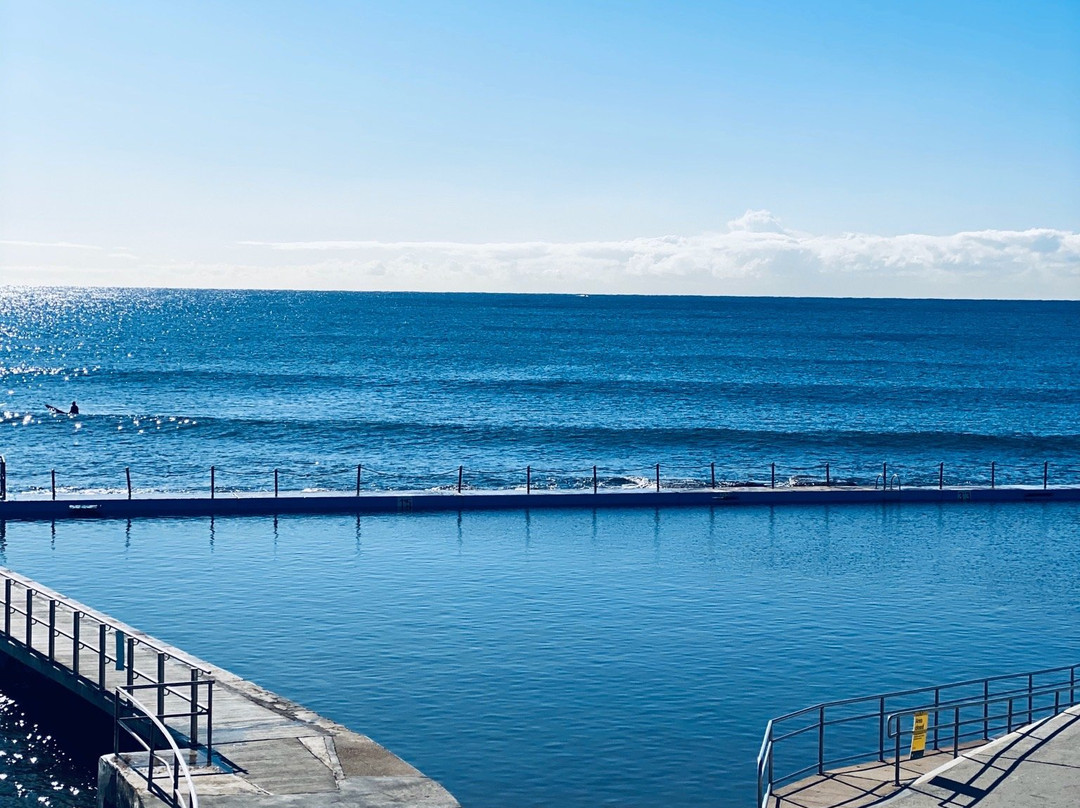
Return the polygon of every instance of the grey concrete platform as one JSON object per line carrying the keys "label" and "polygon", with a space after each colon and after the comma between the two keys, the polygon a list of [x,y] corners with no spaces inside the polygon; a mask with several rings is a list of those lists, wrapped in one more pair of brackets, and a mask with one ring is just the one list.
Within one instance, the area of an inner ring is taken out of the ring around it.
{"label": "grey concrete platform", "polygon": [[519,510],[523,509],[704,507],[908,503],[1035,502],[1080,501],[1080,486],[1036,486],[881,488],[850,486],[817,486],[773,487],[759,486],[680,489],[640,489],[532,491],[508,490],[379,491],[358,494],[325,492],[257,493],[231,493],[175,495],[141,495],[130,500],[123,496],[72,496],[51,500],[48,493],[24,494],[0,502],[0,524],[5,520],[54,520],[76,518],[188,517],[338,513],[408,513],[426,511]]}
{"label": "grey concrete platform", "polygon": [[[0,654],[61,685],[111,716],[117,687],[126,684],[130,671],[136,682],[190,682],[193,675],[203,682],[212,678],[212,758],[205,747],[209,728],[204,720],[192,728],[190,717],[164,718],[163,722],[183,748],[193,729],[200,743],[197,749],[186,753],[201,808],[276,808],[280,806],[354,808],[457,808],[458,802],[443,787],[370,739],[217,666],[200,659],[7,569],[0,568],[0,580],[5,580],[4,621],[0,628]],[[104,756],[99,763],[99,805],[124,807],[160,805],[161,801],[147,791],[145,779],[130,764],[146,764],[146,752]],[[162,714],[189,711],[185,684],[165,697]],[[125,648],[129,639],[136,643],[135,666],[127,655],[122,667],[116,659],[117,638]],[[72,638],[76,610],[79,616],[81,642],[77,648]],[[140,691],[139,699],[154,705],[157,689]],[[27,631],[26,604],[36,618]],[[205,706],[208,700],[202,691],[198,703]],[[7,591],[16,608],[8,608]],[[52,630],[46,615],[55,615]]]}
{"label": "grey concrete platform", "polygon": [[864,808],[868,806],[888,806],[892,808],[1012,808],[1074,808],[1080,804],[1080,704],[1060,714],[1032,724],[988,743],[971,744],[954,757],[951,750],[930,753],[918,760],[901,760],[901,787],[895,787],[893,761],[860,764],[813,776],[776,790],[769,806],[796,808]]}

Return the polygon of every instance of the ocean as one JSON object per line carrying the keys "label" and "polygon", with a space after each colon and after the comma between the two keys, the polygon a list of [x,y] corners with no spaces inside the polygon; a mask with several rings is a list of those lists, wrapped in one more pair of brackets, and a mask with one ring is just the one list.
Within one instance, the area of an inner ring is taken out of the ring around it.
{"label": "ocean", "polygon": [[[0,524],[0,562],[371,736],[442,783],[468,807],[753,805],[755,756],[768,718],[824,700],[1071,663],[1080,644],[1080,507],[1075,503],[712,508],[29,523]],[[907,484],[935,484],[943,462],[947,484],[988,482],[993,461],[998,484],[1041,484],[1045,462],[1051,483],[1080,484],[1080,303],[6,289],[0,295],[0,443],[14,497],[41,493],[55,468],[61,491],[120,491],[129,467],[136,491],[205,491],[214,464],[221,489],[266,490],[277,467],[283,488],[351,490],[360,463],[365,488],[432,488],[455,483],[458,465],[472,487],[521,487],[527,465],[552,488],[590,484],[593,464],[607,486],[645,485],[660,462],[665,485],[702,485],[712,462],[721,481],[766,481],[775,462],[780,484],[823,475],[872,485],[883,462]],[[92,805],[93,789],[76,770],[46,768],[36,780],[22,768],[19,783],[31,797],[53,787],[58,805]],[[79,402],[79,417],[49,415],[43,405]],[[35,724],[31,703],[10,707]]]}

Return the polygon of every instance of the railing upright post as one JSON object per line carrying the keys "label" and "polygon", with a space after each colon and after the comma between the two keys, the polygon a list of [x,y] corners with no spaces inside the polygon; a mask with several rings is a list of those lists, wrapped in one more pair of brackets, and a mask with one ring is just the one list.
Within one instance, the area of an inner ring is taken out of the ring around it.
{"label": "railing upright post", "polygon": [[887,462],[883,462],[882,482],[882,486],[883,492],[888,486]]}
{"label": "railing upright post", "polygon": [[12,580],[9,578],[5,578],[5,608],[4,629],[5,635],[10,636],[11,630],[12,595]]}
{"label": "railing upright post", "polygon": [[33,631],[33,600],[34,590],[27,588],[25,594],[26,605],[25,616],[25,643],[28,649],[32,649]]}
{"label": "railing upright post", "polygon": [[122,699],[119,695],[114,700],[114,716],[113,739],[113,755],[119,755],[119,747],[120,711],[120,707]]}
{"label": "railing upright post", "polygon": [[49,627],[48,656],[50,661],[54,661],[55,657],[56,620],[56,599],[50,599],[49,606]]}
{"label": "railing upright post", "polygon": [[984,728],[983,739],[989,739],[989,680],[984,680],[983,695],[984,699],[983,706],[983,720]]}
{"label": "railing upright post", "polygon": [[159,651],[157,655],[157,710],[159,720],[164,720],[165,708],[165,670],[166,654]]}
{"label": "railing upright post", "polygon": [[944,464],[942,461],[939,465],[939,490],[943,489],[943,472]]}
{"label": "railing upright post", "polygon": [[197,668],[192,668],[190,672],[191,685],[190,688],[190,700],[189,707],[191,712],[189,732],[190,748],[195,750],[198,745],[198,684],[199,672]]}
{"label": "railing upright post", "polygon": [[147,785],[148,789],[152,794],[154,764],[155,758],[155,750],[156,746],[155,741],[156,726],[154,722],[150,722],[149,753],[147,775]]}
{"label": "railing upright post", "polygon": [[531,466],[527,466],[527,494],[531,494]]}
{"label": "railing upright post", "polygon": [[56,499],[56,473],[54,468],[51,472],[51,497],[54,502]]}
{"label": "railing upright post", "polygon": [[658,462],[655,467],[655,479],[656,491],[659,492],[660,490],[660,465]]}
{"label": "railing upright post", "polygon": [[362,471],[362,464],[357,464],[356,487],[356,496],[360,496],[360,492]]}
{"label": "railing upright post", "polygon": [[274,470],[274,496],[276,499],[279,495],[279,471],[276,467]]}
{"label": "railing upright post", "polygon": [[825,707],[823,704],[819,710],[818,743],[818,775],[824,775],[824,738],[825,716]]}
{"label": "railing upright post", "polygon": [[934,707],[934,745],[933,747],[936,751],[939,747],[939,732],[938,728],[940,723],[939,716],[939,712],[938,708],[940,703],[940,687],[935,688]]}
{"label": "railing upright post", "polygon": [[991,465],[991,487],[993,490],[996,486],[995,480],[996,462],[992,460]]}
{"label": "railing upright post", "polygon": [[897,729],[895,745],[894,770],[894,786],[900,787],[900,775],[902,724],[899,715],[897,721]]}
{"label": "railing upright post", "polygon": [[463,482],[463,465],[459,465],[458,473],[457,492],[461,494]]}
{"label": "railing upright post", "polygon": [[826,479],[826,486],[829,487],[831,486],[830,463],[827,462],[825,465]]}
{"label": "railing upright post", "polygon": [[711,488],[715,489],[716,487],[715,466],[715,462],[710,462],[711,482]]}
{"label": "railing upright post", "polygon": [[207,720],[206,740],[207,754],[207,766],[211,765],[212,755],[212,734],[213,712],[213,679],[207,681],[207,708],[206,712]]}
{"label": "railing upright post", "polygon": [[129,467],[125,467],[126,480],[127,484],[127,499],[130,500],[132,499],[132,489],[130,469]]}
{"label": "railing upright post", "polygon": [[775,489],[775,461],[771,465],[771,482],[770,487]]}
{"label": "railing upright post", "polygon": [[215,476],[216,468],[212,465],[210,468],[210,498],[213,499],[215,498]]}
{"label": "railing upright post", "polygon": [[879,697],[879,761],[884,762],[885,724],[885,696]]}
{"label": "railing upright post", "polygon": [[1076,667],[1072,666],[1070,669],[1070,704],[1075,703],[1075,677]]}
{"label": "railing upright post", "polygon": [[1043,489],[1046,490],[1048,483],[1048,462],[1044,462],[1043,475]]}
{"label": "railing upright post", "polygon": [[1028,723],[1031,723],[1033,714],[1033,674],[1029,672],[1028,679]]}
{"label": "railing upright post", "polygon": [[593,493],[596,495],[598,488],[597,466],[593,465]]}
{"label": "railing upright post", "polygon": [[98,630],[98,682],[100,687],[104,688],[106,684],[106,635],[107,629],[105,623],[99,623]]}
{"label": "railing upright post", "polygon": [[80,667],[80,646],[81,612],[77,610],[73,612],[73,628],[72,635],[73,657],[73,672],[78,678]]}
{"label": "railing upright post", "polygon": [[1007,733],[1011,733],[1012,729],[1014,700],[1011,696],[1008,701],[1007,722]]}
{"label": "railing upright post", "polygon": [[7,478],[6,461],[3,456],[0,456],[0,501],[6,501],[6,496]]}
{"label": "railing upright post", "polygon": [[955,759],[959,755],[960,731],[960,709],[958,706],[954,708],[954,741],[953,758]]}

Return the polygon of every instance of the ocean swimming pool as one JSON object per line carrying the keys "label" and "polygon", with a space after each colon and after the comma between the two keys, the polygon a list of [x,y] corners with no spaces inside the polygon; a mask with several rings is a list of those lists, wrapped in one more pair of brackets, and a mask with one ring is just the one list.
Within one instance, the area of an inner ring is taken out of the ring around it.
{"label": "ocean swimming pool", "polygon": [[1076,589],[1080,570],[1080,504],[1054,504],[577,511],[107,522],[6,523],[2,551],[6,565],[371,736],[445,785],[467,805],[752,805],[754,758],[768,717],[826,699],[1073,662],[1078,640]]}

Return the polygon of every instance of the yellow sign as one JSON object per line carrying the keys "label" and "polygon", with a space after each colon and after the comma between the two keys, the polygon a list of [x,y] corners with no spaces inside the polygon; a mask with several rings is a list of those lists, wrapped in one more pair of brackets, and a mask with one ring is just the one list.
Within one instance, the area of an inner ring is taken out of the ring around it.
{"label": "yellow sign", "polygon": [[914,714],[912,740],[910,754],[911,759],[921,758],[924,754],[926,737],[926,732],[928,724],[928,712],[919,712]]}

